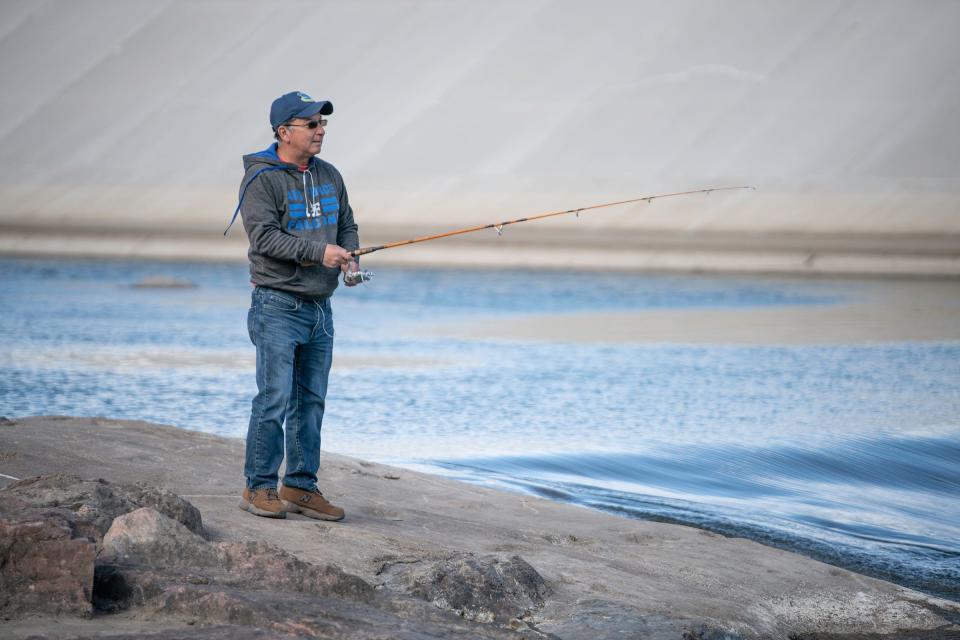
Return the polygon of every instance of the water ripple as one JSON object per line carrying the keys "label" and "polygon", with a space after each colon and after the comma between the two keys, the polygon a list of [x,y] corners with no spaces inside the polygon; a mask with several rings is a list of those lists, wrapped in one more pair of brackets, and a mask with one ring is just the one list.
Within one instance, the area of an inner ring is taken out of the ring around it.
{"label": "water ripple", "polygon": [[943,596],[957,598],[960,589],[960,432],[947,437],[904,437],[894,436],[838,438],[815,447],[663,446],[646,453],[578,453],[420,461],[421,466],[433,465],[461,479],[520,490],[553,499],[635,517],[698,526],[730,536],[747,537],[786,549],[799,550],[826,561]]}

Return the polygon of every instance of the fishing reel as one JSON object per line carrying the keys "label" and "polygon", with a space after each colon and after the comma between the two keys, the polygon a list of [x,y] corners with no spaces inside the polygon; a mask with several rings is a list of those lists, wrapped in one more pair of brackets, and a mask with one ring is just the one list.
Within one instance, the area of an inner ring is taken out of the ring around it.
{"label": "fishing reel", "polygon": [[374,275],[373,272],[366,270],[353,270],[344,272],[343,276],[343,280],[345,284],[350,286],[368,281],[372,279]]}

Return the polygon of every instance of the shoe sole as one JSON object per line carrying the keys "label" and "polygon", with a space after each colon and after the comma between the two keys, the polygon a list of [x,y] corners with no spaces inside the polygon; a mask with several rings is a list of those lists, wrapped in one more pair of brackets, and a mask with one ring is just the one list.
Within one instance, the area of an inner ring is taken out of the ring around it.
{"label": "shoe sole", "polygon": [[311,509],[305,509],[289,501],[283,500],[282,502],[286,511],[294,513],[300,513],[307,517],[328,521],[339,521],[344,519],[345,515],[336,516],[336,515],[327,514]]}
{"label": "shoe sole", "polygon": [[286,518],[286,512],[282,511],[276,512],[264,510],[257,507],[252,503],[250,503],[242,499],[238,506],[243,510],[258,516],[264,517],[281,519]]}

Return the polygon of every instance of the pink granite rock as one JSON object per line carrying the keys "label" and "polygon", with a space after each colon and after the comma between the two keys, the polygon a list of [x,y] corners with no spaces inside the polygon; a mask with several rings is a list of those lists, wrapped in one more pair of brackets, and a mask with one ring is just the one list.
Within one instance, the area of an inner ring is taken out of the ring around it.
{"label": "pink granite rock", "polygon": [[55,509],[11,509],[11,501],[6,501],[0,511],[0,618],[8,619],[31,613],[51,615],[70,614],[86,616],[92,612],[91,598],[94,574],[95,545],[93,541],[77,530],[75,516],[68,511]]}
{"label": "pink granite rock", "polygon": [[115,519],[105,536],[97,560],[97,592],[104,600],[97,605],[110,610],[143,603],[163,590],[165,585],[180,582],[212,584],[223,586],[330,595],[368,602],[373,596],[373,587],[358,577],[347,574],[334,565],[316,565],[302,561],[278,548],[265,542],[229,542],[213,544],[194,534],[181,524],[147,506]]}

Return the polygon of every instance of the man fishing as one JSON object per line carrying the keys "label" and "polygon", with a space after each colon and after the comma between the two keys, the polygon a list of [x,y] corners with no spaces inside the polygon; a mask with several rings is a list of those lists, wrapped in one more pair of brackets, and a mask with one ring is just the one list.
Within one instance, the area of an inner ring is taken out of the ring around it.
{"label": "man fishing", "polygon": [[[290,92],[273,101],[269,120],[276,142],[263,151],[243,156],[245,170],[238,207],[249,241],[250,275],[254,288],[248,316],[248,332],[256,350],[256,378],[258,391],[253,400],[247,436],[244,473],[246,481],[240,508],[259,516],[284,518],[289,511],[324,520],[343,520],[345,510],[330,503],[317,488],[321,441],[321,430],[332,354],[334,329],[330,298],[337,286],[339,273],[354,273],[358,266],[350,251],[359,248],[358,230],[341,175],[334,166],[316,157],[322,146],[328,116],[334,111],[331,101],[317,101],[302,92]],[[285,450],[286,470],[278,492],[277,485]],[[348,287],[355,282],[345,277]]]}
{"label": "man fishing", "polygon": [[[330,101],[316,101],[302,92],[291,92],[273,101],[269,118],[276,142],[264,151],[244,156],[245,173],[240,192],[240,201],[225,235],[240,212],[249,240],[250,277],[255,287],[248,316],[248,331],[256,349],[256,375],[258,392],[253,401],[246,443],[245,473],[246,483],[240,507],[259,516],[283,518],[291,511],[326,520],[342,520],[345,511],[329,503],[316,486],[320,452],[320,436],[333,344],[333,322],[329,298],[337,287],[340,271],[349,287],[369,279],[374,274],[358,270],[356,258],[369,253],[489,229],[501,232],[504,226],[637,202],[722,191],[755,188],[750,186],[718,187],[645,196],[535,215],[362,248],[341,175],[332,165],[315,157],[321,150],[327,119],[334,109]],[[286,469],[281,488],[277,491],[278,474],[286,447]]]}

